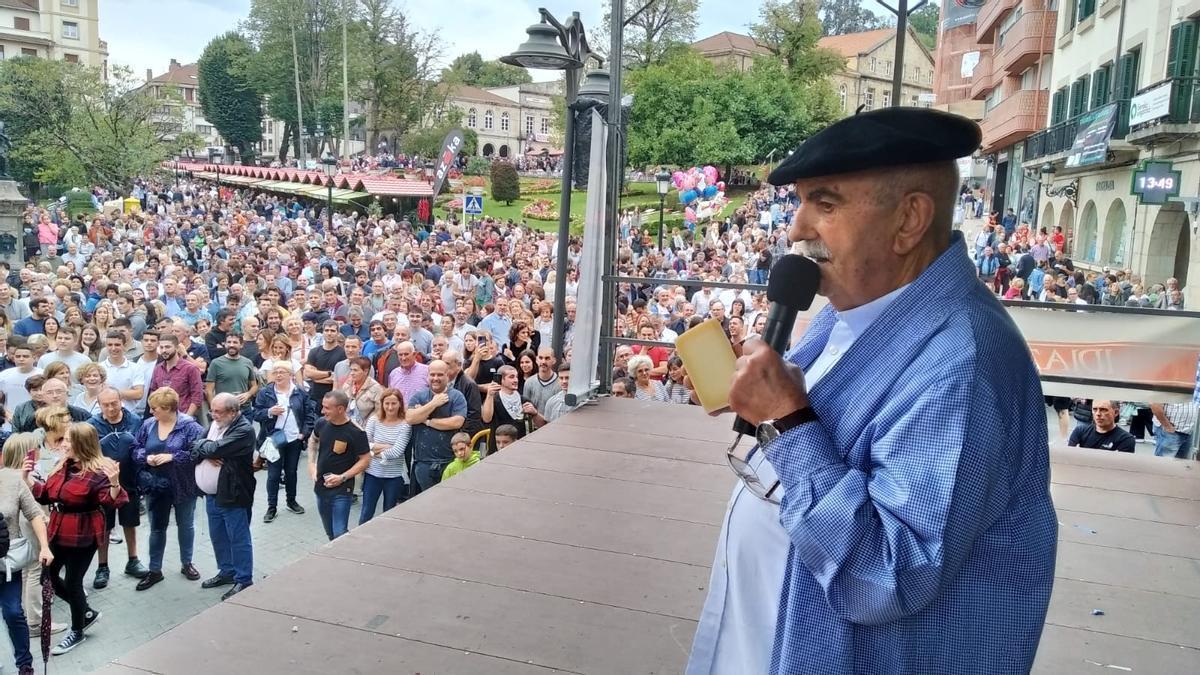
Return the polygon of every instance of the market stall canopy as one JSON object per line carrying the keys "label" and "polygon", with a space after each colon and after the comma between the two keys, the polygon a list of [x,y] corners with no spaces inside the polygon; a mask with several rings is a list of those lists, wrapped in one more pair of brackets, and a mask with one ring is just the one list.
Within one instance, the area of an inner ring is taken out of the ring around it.
{"label": "market stall canopy", "polygon": [[280,168],[232,165],[218,165],[206,163],[165,162],[163,166],[178,171],[192,172],[195,177],[207,180],[215,180],[219,177],[221,182],[276,192],[280,192],[312,198],[324,198],[328,196],[327,185],[331,180],[334,187],[333,201],[345,202],[370,196],[383,197],[409,197],[414,198],[433,197],[432,185],[426,181],[402,179],[393,175],[377,173],[341,173],[330,179],[320,172],[290,168]]}

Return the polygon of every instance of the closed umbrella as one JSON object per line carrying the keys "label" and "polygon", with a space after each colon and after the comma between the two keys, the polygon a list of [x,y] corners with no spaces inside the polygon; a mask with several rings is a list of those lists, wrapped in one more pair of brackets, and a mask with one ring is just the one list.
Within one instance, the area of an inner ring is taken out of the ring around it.
{"label": "closed umbrella", "polygon": [[44,566],[41,571],[42,601],[42,614],[40,630],[40,645],[43,658],[43,673],[48,672],[48,662],[50,654],[52,617],[51,613],[54,596],[54,592],[50,572]]}

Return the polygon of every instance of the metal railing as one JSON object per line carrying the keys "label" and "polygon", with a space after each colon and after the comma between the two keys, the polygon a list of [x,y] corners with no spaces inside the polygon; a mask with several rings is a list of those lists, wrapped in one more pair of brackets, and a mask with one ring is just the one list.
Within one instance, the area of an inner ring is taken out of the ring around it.
{"label": "metal railing", "polygon": [[[1053,155],[1069,150],[1074,143],[1080,118],[1088,113],[1085,112],[1051,126],[1028,137],[1025,141],[1024,155],[1025,161]],[[1118,100],[1118,111],[1116,127],[1110,139],[1124,139],[1129,131],[1129,117],[1130,99]]]}

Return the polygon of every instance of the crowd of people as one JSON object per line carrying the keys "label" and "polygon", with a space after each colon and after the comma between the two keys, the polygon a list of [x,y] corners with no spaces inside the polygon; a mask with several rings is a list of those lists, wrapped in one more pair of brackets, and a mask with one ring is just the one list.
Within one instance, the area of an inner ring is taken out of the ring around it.
{"label": "crowd of people", "polygon": [[[298,200],[171,176],[141,181],[134,192],[143,209],[130,213],[68,216],[64,208],[29,207],[25,215],[27,264],[14,270],[0,263],[0,385],[5,455],[4,516],[14,541],[27,534],[27,553],[6,581],[3,606],[21,673],[31,668],[29,637],[40,632],[39,564],[49,566],[58,596],[70,607],[70,622],[52,622],[58,655],[82,645],[100,614],[87,604],[87,589],[105,589],[118,569],[143,593],[168,580],[162,563],[169,538],[177,540],[183,578],[231,596],[254,583],[251,519],[268,528],[285,510],[296,517],[313,508],[330,540],[348,531],[353,503],[359,503],[357,524],[469,468],[566,413],[581,243],[570,242],[565,316],[567,353],[559,360],[552,349],[555,237],[518,223],[482,219],[418,226],[396,216],[325,212]],[[772,262],[788,250],[784,228],[795,201],[789,192],[763,188],[720,222],[674,230],[663,252],[638,212],[622,213],[621,273],[661,280],[658,284],[619,288],[617,330],[624,336],[667,341],[708,316],[720,318],[736,343],[761,330],[765,293],[708,288],[706,281],[765,282]],[[616,354],[617,389],[631,397],[688,404],[679,361],[667,348],[622,347]],[[202,499],[215,555],[216,574],[204,579],[194,555],[196,510]],[[256,489],[266,489],[266,512],[251,514]],[[149,542],[137,541],[142,519],[149,521]]]}

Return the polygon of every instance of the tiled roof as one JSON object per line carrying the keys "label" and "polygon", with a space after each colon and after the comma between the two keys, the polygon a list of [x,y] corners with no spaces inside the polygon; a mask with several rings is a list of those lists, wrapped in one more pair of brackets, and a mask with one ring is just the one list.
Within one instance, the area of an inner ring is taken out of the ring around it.
{"label": "tiled roof", "polygon": [[450,98],[455,99],[501,105],[512,107],[518,107],[517,103],[492,92],[477,87],[466,85],[458,85],[453,88],[450,93]]}
{"label": "tiled roof", "polygon": [[[432,197],[432,184],[424,181],[403,179],[392,175],[372,173],[341,173],[333,178],[334,186],[368,193],[372,195],[383,196]],[[300,184],[327,185],[328,180],[322,171],[236,165],[224,165],[218,166],[201,162],[187,163],[179,161],[177,169],[201,172],[214,172],[219,170],[221,175],[238,175],[268,181],[283,181]],[[175,162],[165,162],[164,167],[175,167]]]}
{"label": "tiled roof", "polygon": [[198,67],[196,63],[181,65],[151,79],[152,83],[198,86]]}
{"label": "tiled roof", "polygon": [[693,43],[692,48],[703,54],[720,54],[733,52],[769,54],[766,48],[756,42],[753,37],[728,31],[724,31]]}
{"label": "tiled roof", "polygon": [[877,30],[824,37],[820,39],[818,45],[835,51],[847,58],[867,53],[894,36],[897,31],[893,28],[886,28]]}

